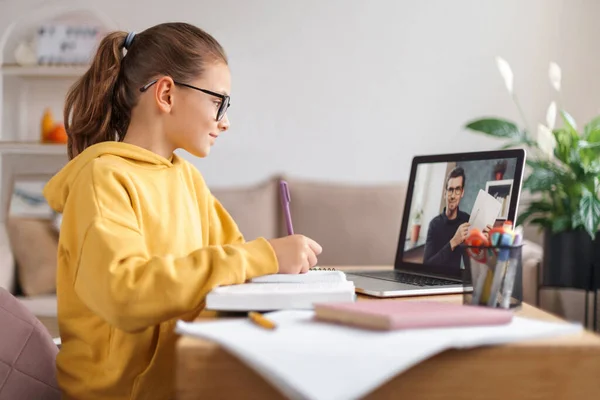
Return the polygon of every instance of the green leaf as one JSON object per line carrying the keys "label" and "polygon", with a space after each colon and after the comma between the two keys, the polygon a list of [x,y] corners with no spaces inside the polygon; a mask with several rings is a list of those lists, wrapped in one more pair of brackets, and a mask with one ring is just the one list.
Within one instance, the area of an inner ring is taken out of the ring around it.
{"label": "green leaf", "polygon": [[580,152],[574,148],[570,148],[570,155],[568,160],[568,164],[577,177],[582,177],[585,173],[585,169],[589,162],[584,165],[582,162],[582,158]]}
{"label": "green leaf", "polygon": [[535,168],[532,172],[525,180],[523,184],[523,188],[527,189],[533,193],[543,191],[550,191],[555,184],[557,183],[557,179],[555,171],[547,169],[541,168]]}
{"label": "green leaf", "polygon": [[569,216],[563,215],[557,217],[552,220],[552,232],[555,233],[566,231],[570,229],[572,224],[572,218]]}
{"label": "green leaf", "polygon": [[527,205],[527,211],[532,210],[530,211],[537,212],[548,212],[552,211],[554,207],[553,206],[549,201],[544,200],[541,200],[537,201],[533,201],[528,204]]}
{"label": "green leaf", "polygon": [[[596,142],[600,140],[600,116],[597,116],[588,123],[584,128],[584,138],[593,142]],[[591,140],[589,136],[593,136],[597,139]]]}
{"label": "green leaf", "polygon": [[597,197],[596,194],[590,191],[586,188],[584,188],[581,200],[579,206],[579,212],[584,227],[594,240],[595,235],[599,228],[600,222],[600,201]]}
{"label": "green leaf", "polygon": [[519,214],[518,218],[517,216],[517,221],[516,225],[518,226],[520,225],[524,225],[531,216],[532,215],[526,212],[525,213]]}
{"label": "green leaf", "polygon": [[516,225],[522,225],[530,218],[535,214],[536,214],[540,211],[533,209],[530,208],[519,214],[517,218],[517,222]]}
{"label": "green leaf", "polygon": [[596,159],[592,161],[591,161],[589,165],[585,168],[585,172],[588,174],[594,175],[596,176],[600,175],[600,159]]}
{"label": "green leaf", "polygon": [[554,208],[551,203],[541,200],[543,201],[534,201],[528,204],[526,209],[522,212],[521,212],[517,218],[517,225],[523,225],[529,219],[537,215],[538,218],[549,214]]}
{"label": "green leaf", "polygon": [[[580,140],[578,143],[578,147],[581,149],[600,149],[600,142],[593,142],[585,140]],[[598,131],[599,132],[600,134],[600,131]]]}
{"label": "green leaf", "polygon": [[561,110],[561,114],[564,122],[570,131],[575,131],[573,132],[577,133],[577,126],[575,121],[573,117],[567,112],[565,110]]}
{"label": "green leaf", "polygon": [[583,168],[584,172],[590,172],[596,169],[595,165],[596,165],[600,156],[600,142],[596,143],[591,142],[583,140],[578,143],[579,150],[578,151],[580,158],[580,164]]}
{"label": "green leaf", "polygon": [[562,170],[554,163],[548,160],[540,159],[539,160],[533,159],[527,159],[526,161],[526,165],[530,167],[534,170],[541,169],[546,169],[562,173]]}
{"label": "green leaf", "polygon": [[597,144],[600,143],[600,126],[598,126],[598,127],[591,131],[590,131],[586,137],[586,138],[588,142]]}
{"label": "green leaf", "polygon": [[581,164],[580,151],[581,146],[580,143],[580,139],[577,132],[566,129],[555,129],[553,132],[556,142],[556,147],[554,153],[556,157],[565,164],[569,164],[573,167],[574,166],[580,170],[582,170]]}
{"label": "green leaf", "polygon": [[494,118],[487,118],[478,120],[472,121],[466,125],[468,129],[501,138],[511,138],[520,140],[522,139],[522,135],[517,126],[513,123],[506,120]]}
{"label": "green leaf", "polygon": [[572,217],[572,229],[576,229],[584,226],[582,217],[581,216],[579,212],[575,212]]}
{"label": "green leaf", "polygon": [[540,217],[536,218],[533,218],[530,222],[530,224],[535,225],[539,225],[544,228],[553,226],[552,225],[552,223],[550,219],[545,217]]}
{"label": "green leaf", "polygon": [[502,150],[511,148],[521,146],[523,143],[523,141],[512,141],[514,142],[510,142],[500,147]]}
{"label": "green leaf", "polygon": [[545,164],[548,162],[539,160],[531,159],[528,158],[526,161],[526,165],[532,168],[544,168],[544,164]]}

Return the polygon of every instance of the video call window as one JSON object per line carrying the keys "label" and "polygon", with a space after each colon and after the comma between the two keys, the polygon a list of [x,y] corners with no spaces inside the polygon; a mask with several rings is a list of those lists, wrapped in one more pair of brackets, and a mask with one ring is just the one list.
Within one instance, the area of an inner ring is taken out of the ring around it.
{"label": "video call window", "polygon": [[[491,204],[495,218],[485,224],[493,226],[502,225],[507,218],[512,194],[517,158],[505,159],[434,163],[425,163],[418,165],[416,173],[412,199],[410,203],[410,219],[405,239],[403,261],[417,264],[440,265],[454,268],[460,265],[462,257],[460,242],[461,226],[470,220],[477,197],[485,197],[479,201],[494,198],[499,204]],[[487,195],[480,194],[480,190],[484,191]]]}

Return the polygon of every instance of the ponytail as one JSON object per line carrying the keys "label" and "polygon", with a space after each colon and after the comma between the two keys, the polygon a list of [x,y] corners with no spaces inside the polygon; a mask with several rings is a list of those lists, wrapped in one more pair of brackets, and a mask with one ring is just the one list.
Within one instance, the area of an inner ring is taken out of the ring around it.
{"label": "ponytail", "polygon": [[118,87],[123,55],[122,49],[127,33],[123,32],[113,32],[105,37],[100,43],[98,49],[89,69],[71,88],[67,94],[64,110],[64,120],[68,138],[68,153],[69,159],[74,158],[86,148],[94,144],[106,141],[122,140],[124,134],[123,127],[127,127],[129,122],[130,110],[123,109],[118,94]]}
{"label": "ponytail", "polygon": [[[136,35],[120,31],[111,33],[102,39],[89,69],[71,88],[67,94],[64,112],[65,127],[68,135],[68,154],[70,160],[92,145],[106,141],[123,141],[131,119],[131,112],[138,100],[141,87],[162,74],[170,76],[175,80],[185,82],[201,76],[207,63],[212,62],[222,62],[227,64],[227,58],[220,44],[210,35],[195,26],[185,23],[171,22],[154,26]],[[126,55],[122,54],[124,46],[127,51]]]}

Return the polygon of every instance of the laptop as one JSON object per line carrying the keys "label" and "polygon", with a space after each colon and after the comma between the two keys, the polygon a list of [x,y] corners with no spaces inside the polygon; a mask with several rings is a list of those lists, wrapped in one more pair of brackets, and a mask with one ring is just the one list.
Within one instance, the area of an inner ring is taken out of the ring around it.
{"label": "laptop", "polygon": [[471,227],[501,226],[506,221],[516,221],[526,154],[522,149],[417,156],[413,158],[393,270],[369,269],[347,272],[347,278],[355,283],[356,292],[377,297],[394,297],[462,293],[469,288],[463,285],[464,270],[469,264],[469,260],[460,244],[464,237],[460,235],[461,230],[468,229],[463,224],[470,221]]}

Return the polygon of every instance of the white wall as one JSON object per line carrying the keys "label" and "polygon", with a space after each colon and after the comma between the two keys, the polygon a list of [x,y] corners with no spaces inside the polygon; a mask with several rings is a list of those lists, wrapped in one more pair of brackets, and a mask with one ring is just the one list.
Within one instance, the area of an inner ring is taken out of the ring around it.
{"label": "white wall", "polygon": [[[301,177],[354,182],[387,182],[407,179],[412,155],[418,154],[494,148],[495,141],[461,130],[465,121],[485,114],[519,118],[496,70],[493,56],[502,55],[511,63],[515,72],[515,86],[531,124],[543,118],[551,93],[546,74],[548,61],[555,60],[564,68],[564,102],[577,119],[588,119],[600,110],[600,84],[596,78],[600,65],[596,42],[600,29],[596,23],[600,2],[592,0],[459,0],[397,1],[337,0],[317,1],[247,0],[96,1],[78,0],[93,5],[110,16],[124,30],[141,30],[158,22],[180,20],[194,23],[212,33],[224,46],[230,58],[233,82],[230,132],[220,138],[209,159],[195,161],[210,185],[217,186],[257,182],[279,172]],[[50,0],[0,0],[0,32],[30,8],[50,3]]]}

